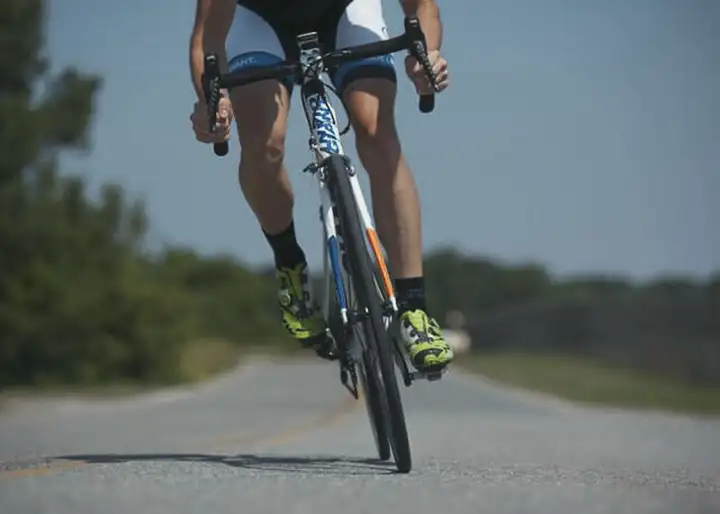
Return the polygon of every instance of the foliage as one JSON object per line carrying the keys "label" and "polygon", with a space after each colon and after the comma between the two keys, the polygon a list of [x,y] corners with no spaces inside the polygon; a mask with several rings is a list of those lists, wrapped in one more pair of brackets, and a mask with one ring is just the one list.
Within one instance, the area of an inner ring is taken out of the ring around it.
{"label": "foliage", "polygon": [[543,268],[529,265],[505,266],[478,257],[464,256],[452,250],[440,250],[426,259],[428,294],[434,314],[442,320],[449,311],[456,310],[464,314],[475,351],[511,351],[592,356],[614,365],[642,369],[680,381],[706,385],[720,385],[720,274],[716,273],[705,281],[677,276],[664,276],[645,283],[638,283],[616,276],[585,276],[562,280],[552,279]]}
{"label": "foliage", "polygon": [[123,380],[158,381],[166,382],[184,379],[183,348],[197,337],[207,336],[247,343],[277,338],[277,317],[272,310],[272,286],[268,279],[255,276],[229,258],[204,259],[189,251],[169,249],[160,258],[150,259],[141,252],[148,225],[143,202],[126,198],[122,188],[110,183],[103,188],[98,202],[89,200],[82,177],[60,175],[56,162],[61,152],[89,147],[88,127],[101,81],[71,68],[54,77],[48,75],[42,51],[42,19],[46,5],[39,0],[9,0],[0,7],[0,36],[5,50],[0,55],[0,213],[0,386],[37,384],[74,383],[85,384]]}

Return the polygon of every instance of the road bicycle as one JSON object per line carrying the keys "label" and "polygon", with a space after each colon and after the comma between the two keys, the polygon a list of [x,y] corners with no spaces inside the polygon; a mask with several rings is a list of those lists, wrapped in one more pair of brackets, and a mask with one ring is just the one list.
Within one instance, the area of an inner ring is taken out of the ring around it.
{"label": "road bicycle", "polygon": [[[316,159],[303,170],[317,178],[320,196],[320,219],[323,230],[323,267],[324,289],[321,302],[324,316],[336,345],[334,358],[339,362],[341,383],[358,399],[358,378],[362,389],[379,459],[389,461],[392,452],[398,472],[407,473],[411,468],[411,451],[404,411],[395,369],[400,369],[406,388],[418,379],[438,380],[444,372],[424,373],[411,370],[408,355],[400,341],[392,335],[392,325],[398,313],[397,301],[385,258],[354,167],[344,152],[340,139],[349,129],[349,125],[341,132],[326,91],[332,91],[342,100],[333,87],[322,80],[328,69],[344,62],[406,50],[420,62],[434,89],[438,90],[427,53],[424,34],[416,17],[405,17],[403,34],[380,42],[360,45],[323,53],[318,34],[314,32],[297,35],[300,60],[250,68],[221,75],[217,54],[205,55],[203,81],[210,117],[210,131],[214,130],[220,91],[272,78],[282,80],[290,77],[301,86],[300,93],[310,132],[309,146]],[[420,112],[430,113],[434,108],[434,92],[419,97]],[[214,143],[214,151],[219,157],[228,153],[228,143]]]}

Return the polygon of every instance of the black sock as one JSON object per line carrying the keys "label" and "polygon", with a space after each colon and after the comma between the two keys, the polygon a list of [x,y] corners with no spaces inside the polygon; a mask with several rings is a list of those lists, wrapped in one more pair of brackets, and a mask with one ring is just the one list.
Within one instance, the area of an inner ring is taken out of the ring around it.
{"label": "black sock", "polygon": [[263,230],[263,232],[271,247],[273,252],[276,267],[293,267],[305,262],[305,255],[296,238],[294,226],[292,220],[288,227],[278,234],[269,234]]}
{"label": "black sock", "polygon": [[420,309],[427,313],[427,309],[425,297],[425,292],[424,279],[421,275],[420,277],[404,278],[395,280],[395,286],[400,314],[411,310]]}

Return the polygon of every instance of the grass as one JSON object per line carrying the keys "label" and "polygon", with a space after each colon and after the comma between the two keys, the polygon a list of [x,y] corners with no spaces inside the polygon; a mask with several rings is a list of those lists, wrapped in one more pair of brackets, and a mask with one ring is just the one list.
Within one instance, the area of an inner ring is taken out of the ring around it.
{"label": "grass", "polygon": [[91,398],[95,397],[114,398],[137,394],[153,390],[157,388],[202,381],[224,371],[231,369],[239,363],[239,350],[237,346],[224,340],[206,339],[194,341],[186,345],[180,356],[179,373],[177,381],[169,384],[137,381],[124,381],[108,384],[91,385],[87,384],[77,385],[70,384],[56,385],[43,385],[28,387],[12,387],[0,391],[0,410],[2,405],[10,400],[63,397],[80,397]]}
{"label": "grass", "polygon": [[202,339],[186,344],[180,356],[180,375],[185,382],[196,382],[205,380],[221,372],[228,371],[237,365],[241,354],[238,346],[222,339]]}
{"label": "grass", "polygon": [[52,399],[61,397],[90,398],[116,398],[134,395],[164,387],[197,383],[234,368],[245,358],[261,355],[274,358],[291,359],[309,355],[308,350],[302,348],[298,345],[278,344],[251,345],[239,346],[228,341],[220,339],[200,339],[187,344],[183,350],[180,357],[178,380],[172,384],[129,382],[95,385],[55,385],[19,388],[8,388],[0,391],[0,410],[14,400]]}
{"label": "grass", "polygon": [[648,409],[700,414],[720,414],[720,388],[701,387],[653,376],[639,371],[615,367],[590,358],[561,355],[539,355],[524,353],[470,353],[457,358],[458,365],[504,383],[553,395],[557,397],[582,403],[640,409]]}

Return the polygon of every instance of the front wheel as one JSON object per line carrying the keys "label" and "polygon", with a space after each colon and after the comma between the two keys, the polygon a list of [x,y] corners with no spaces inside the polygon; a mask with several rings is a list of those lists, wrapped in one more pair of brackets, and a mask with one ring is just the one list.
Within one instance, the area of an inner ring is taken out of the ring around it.
{"label": "front wheel", "polygon": [[[379,459],[385,461],[390,458],[391,452],[386,414],[387,409],[383,408],[384,391],[379,372],[377,358],[373,358],[373,354],[367,350],[367,345],[361,339],[367,337],[367,322],[347,332],[340,318],[339,305],[333,295],[334,288],[326,293],[330,295],[329,323],[332,333],[341,354],[349,353],[358,359],[354,363],[360,383]],[[345,287],[349,308],[353,311],[358,309],[357,301],[351,287]],[[341,269],[343,283],[350,286],[349,270],[345,268]]]}
{"label": "front wheel", "polygon": [[362,362],[360,366],[360,378],[364,392],[366,406],[378,453],[379,459],[384,461],[389,459],[391,455],[391,450],[388,435],[387,423],[383,403],[383,398],[384,392],[380,378],[378,365],[372,354],[367,350],[363,350],[362,354]]}
{"label": "front wheel", "polygon": [[365,320],[366,328],[366,345],[364,350],[377,360],[382,377],[384,396],[383,408],[386,412],[389,423],[390,442],[398,470],[406,474],[411,468],[411,452],[402,402],[396,376],[393,344],[385,327],[383,319],[382,300],[375,289],[373,264],[365,244],[365,240],[345,162],[341,156],[333,155],[328,160],[328,174],[335,186],[336,202],[346,250],[349,261],[353,288],[358,298],[358,306],[367,308],[369,318]]}

